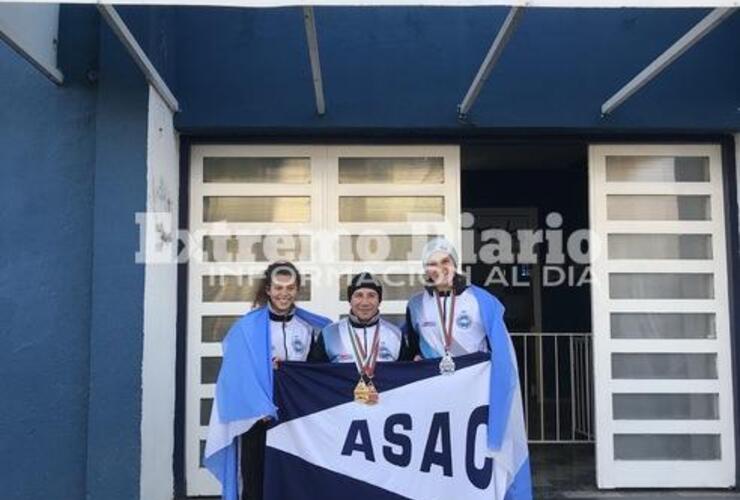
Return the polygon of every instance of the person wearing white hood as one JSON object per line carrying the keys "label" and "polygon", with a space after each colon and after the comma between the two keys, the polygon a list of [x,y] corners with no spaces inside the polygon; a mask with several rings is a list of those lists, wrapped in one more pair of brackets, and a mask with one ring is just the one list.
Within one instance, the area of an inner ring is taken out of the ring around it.
{"label": "person wearing white hood", "polygon": [[500,498],[508,500],[532,500],[532,490],[524,416],[515,351],[503,319],[504,307],[492,294],[480,287],[467,284],[465,278],[457,273],[458,255],[453,245],[444,238],[433,238],[425,246],[421,255],[428,286],[408,300],[404,330],[419,359],[440,359],[439,369],[442,376],[454,376],[456,368],[454,357],[479,352],[489,353],[490,367],[488,430],[488,446],[493,455],[499,484],[504,488]]}
{"label": "person wearing white hood", "polygon": [[490,352],[490,346],[481,317],[479,305],[472,288],[468,286],[465,276],[457,273],[458,261],[458,254],[451,242],[440,236],[429,241],[423,248],[422,259],[427,284],[423,290],[410,298],[406,313],[406,330],[418,359],[442,358],[440,364],[440,372],[447,374],[454,373],[454,357],[477,352]]}

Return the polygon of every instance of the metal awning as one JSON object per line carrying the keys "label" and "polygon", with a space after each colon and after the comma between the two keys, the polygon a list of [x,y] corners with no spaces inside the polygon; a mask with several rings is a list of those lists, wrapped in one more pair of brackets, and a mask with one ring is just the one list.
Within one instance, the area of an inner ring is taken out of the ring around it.
{"label": "metal awning", "polygon": [[[720,7],[740,7],[740,0],[113,0],[102,2],[98,0],[67,0],[60,3],[141,5],[200,6],[254,7],[327,6],[446,6],[450,7],[473,6],[514,6],[534,8],[552,8],[556,7],[577,8],[629,8],[633,7],[648,8],[697,8]],[[30,3],[49,3],[45,0],[26,0]],[[9,0],[0,0],[1,3]]]}
{"label": "metal awning", "polygon": [[[737,8],[723,8],[714,9],[691,29],[611,97],[601,107],[602,116],[606,116],[655,78],[673,62],[736,11]],[[458,118],[463,122],[468,121],[468,114],[490,74],[517,26],[519,22],[523,11],[523,7],[512,7],[487,54],[462,102],[458,107]]]}
{"label": "metal awning", "polygon": [[[317,113],[321,116],[325,114],[326,107],[319,53],[318,35],[316,27],[314,6],[420,6],[429,5],[454,7],[467,6],[511,6],[510,10],[462,101],[457,107],[458,117],[465,122],[477,98],[521,20],[525,5],[529,8],[546,7],[588,7],[611,8],[638,7],[716,7],[712,11],[601,105],[602,116],[606,116],[655,78],[672,63],[736,11],[740,4],[740,0],[465,0],[291,0],[111,0],[104,3],[94,0],[72,0],[64,3],[94,4],[141,70],[147,80],[174,112],[179,110],[178,101],[114,8],[115,4],[138,5],[222,6],[239,7],[270,7],[303,6],[305,28]],[[62,74],[50,68],[49,62],[35,63],[35,55],[27,53],[9,40],[9,44],[38,67],[56,83],[61,84]],[[9,39],[0,22],[0,38]],[[41,3],[41,1],[31,0],[27,4]],[[1,5],[8,0],[0,0]]]}

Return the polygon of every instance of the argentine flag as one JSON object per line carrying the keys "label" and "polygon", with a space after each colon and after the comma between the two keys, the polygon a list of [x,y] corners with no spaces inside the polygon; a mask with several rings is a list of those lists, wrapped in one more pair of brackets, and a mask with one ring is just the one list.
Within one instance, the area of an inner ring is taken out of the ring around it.
{"label": "argentine flag", "polygon": [[[277,409],[273,401],[273,376],[268,307],[261,307],[251,311],[234,324],[223,341],[223,360],[217,383],[204,455],[204,465],[222,484],[222,499],[227,500],[238,500],[240,492],[239,461],[237,439],[263,417],[276,417]],[[301,308],[296,308],[296,315],[303,319],[319,330],[330,323],[328,319],[311,313]]]}

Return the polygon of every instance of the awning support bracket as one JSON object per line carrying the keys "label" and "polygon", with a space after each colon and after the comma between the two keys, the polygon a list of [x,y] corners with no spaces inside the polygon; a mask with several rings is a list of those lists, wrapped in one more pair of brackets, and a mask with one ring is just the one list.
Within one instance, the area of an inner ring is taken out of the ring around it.
{"label": "awning support bracket", "polygon": [[601,109],[602,118],[611,113],[629,98],[656,77],[672,63],[737,10],[736,8],[717,8],[713,10],[691,29],[640,72],[618,91],[602,104]]}
{"label": "awning support bracket", "polygon": [[312,6],[307,6],[303,8],[305,28],[311,68],[317,112],[320,116],[325,114],[325,102],[321,68],[319,55],[318,40],[316,28],[314,11]]}
{"label": "awning support bracket", "polygon": [[458,119],[463,122],[467,122],[469,112],[479,95],[493,68],[499,59],[521,19],[524,9],[523,7],[512,7],[509,12],[501,27],[463,100],[458,106],[457,110],[458,114]]}
{"label": "awning support bracket", "polygon": [[179,103],[128,28],[113,6],[109,4],[98,4],[97,8],[103,18],[124,46],[144,75],[149,84],[158,92],[172,112],[174,113],[179,111]]}

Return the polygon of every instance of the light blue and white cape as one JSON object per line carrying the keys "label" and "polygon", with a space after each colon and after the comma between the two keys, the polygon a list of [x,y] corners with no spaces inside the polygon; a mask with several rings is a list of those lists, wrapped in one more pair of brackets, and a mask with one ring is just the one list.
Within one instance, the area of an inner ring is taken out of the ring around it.
{"label": "light blue and white cape", "polygon": [[[528,449],[516,356],[514,348],[504,322],[504,307],[499,300],[482,288],[472,285],[468,288],[478,304],[481,320],[490,349],[490,359],[491,363],[489,389],[488,433],[487,442],[499,477],[505,478],[506,493],[500,497],[505,500],[531,500],[532,496]],[[411,310],[417,310],[421,307],[421,295],[417,295],[408,303]]]}
{"label": "light blue and white cape", "polygon": [[491,351],[491,358],[488,436],[488,445],[493,454],[496,466],[506,469],[507,489],[505,500],[532,500],[531,478],[528,449],[516,356],[514,348],[504,322],[504,306],[492,295],[484,289],[471,284],[471,290],[478,301],[481,318],[485,328]]}
{"label": "light blue and white cape", "polygon": [[[234,324],[223,341],[223,360],[217,382],[204,456],[204,465],[222,484],[222,496],[224,500],[239,500],[239,476],[238,438],[264,417],[276,418],[277,409],[273,403],[273,377],[269,315],[267,307],[261,307],[251,311]],[[319,330],[330,323],[329,319],[311,313],[301,308],[296,308],[296,315]]]}

